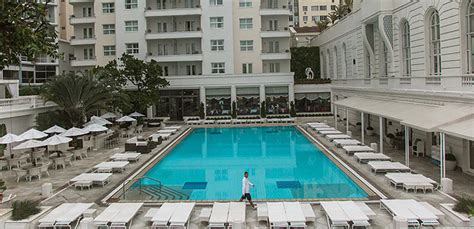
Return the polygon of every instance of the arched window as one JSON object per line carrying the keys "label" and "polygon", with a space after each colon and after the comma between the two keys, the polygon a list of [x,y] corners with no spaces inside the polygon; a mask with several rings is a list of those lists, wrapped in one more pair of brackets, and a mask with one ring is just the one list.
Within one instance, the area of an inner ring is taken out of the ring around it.
{"label": "arched window", "polygon": [[329,78],[327,74],[326,61],[324,54],[324,52],[321,52],[320,55],[320,59],[321,67],[320,67],[322,71],[321,72],[322,75],[321,78]]}
{"label": "arched window", "polygon": [[400,27],[401,33],[401,42],[402,60],[403,76],[411,76],[411,54],[410,33],[410,28],[409,24],[407,20],[403,20]]}
{"label": "arched window", "polygon": [[332,64],[331,66],[332,59],[331,54],[329,49],[327,49],[327,58],[326,63],[328,75],[328,78],[333,79],[334,79],[333,74],[333,69],[331,68]]}
{"label": "arched window", "polygon": [[343,74],[343,78],[346,78],[347,79],[349,74],[348,72],[349,68],[347,60],[347,50],[346,45],[344,42],[342,46],[343,48],[343,71],[344,69]]}
{"label": "arched window", "polygon": [[440,37],[440,26],[439,15],[437,11],[433,10],[429,16],[429,46],[430,74],[433,75],[440,75],[441,73],[441,60]]}
{"label": "arched window", "polygon": [[373,77],[370,75],[372,74],[371,69],[371,59],[370,55],[369,50],[366,49],[368,48],[364,48],[365,58],[365,78],[369,78]]}
{"label": "arched window", "polygon": [[474,73],[474,43],[473,45],[474,39],[474,3],[473,1],[469,1],[467,5],[466,14],[466,38],[467,38],[466,42],[467,50],[466,48],[467,54],[467,65],[466,69],[467,73]]}
{"label": "arched window", "polygon": [[338,66],[339,58],[337,47],[335,45],[334,50],[334,61],[333,65],[334,69],[334,79],[340,78],[339,77],[339,70]]}
{"label": "arched window", "polygon": [[389,60],[388,55],[389,57],[388,50],[388,49],[385,43],[382,40],[381,44],[383,48],[382,50],[383,52],[383,60],[382,64],[383,69],[382,73],[382,77],[388,77],[389,73]]}

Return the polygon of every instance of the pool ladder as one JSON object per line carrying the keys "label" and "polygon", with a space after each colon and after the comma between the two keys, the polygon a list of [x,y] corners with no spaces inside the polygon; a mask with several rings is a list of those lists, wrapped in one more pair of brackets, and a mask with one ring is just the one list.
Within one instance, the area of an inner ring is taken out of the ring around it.
{"label": "pool ladder", "polygon": [[126,188],[127,184],[128,184],[133,181],[139,181],[139,194],[142,195],[142,183],[143,179],[149,179],[153,181],[157,182],[157,184],[160,192],[163,185],[162,185],[161,181],[151,177],[146,176],[142,176],[142,177],[135,178],[128,180],[124,181],[122,184],[122,188],[123,192],[122,197],[123,195],[123,199],[126,199],[126,193],[127,189]]}

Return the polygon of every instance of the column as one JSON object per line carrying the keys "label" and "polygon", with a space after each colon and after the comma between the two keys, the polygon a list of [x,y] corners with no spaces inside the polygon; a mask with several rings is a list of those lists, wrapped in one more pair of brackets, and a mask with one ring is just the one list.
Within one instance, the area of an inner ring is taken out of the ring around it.
{"label": "column", "polygon": [[288,89],[288,93],[289,103],[294,102],[294,84],[289,84]]}
{"label": "column", "polygon": [[338,120],[337,119],[337,114],[338,112],[337,107],[338,106],[334,105],[334,115],[335,129],[337,129]]}
{"label": "column", "polygon": [[446,174],[445,163],[445,148],[446,150],[445,143],[445,133],[440,133],[440,179],[445,178]]}
{"label": "column", "polygon": [[265,100],[265,85],[260,85],[259,90],[260,103],[264,102]]}
{"label": "column", "polygon": [[236,102],[237,102],[237,98],[236,89],[235,85],[232,85],[231,88],[231,103]]}
{"label": "column", "polygon": [[349,131],[349,119],[348,114],[349,116],[348,107],[344,108],[346,109],[346,133],[350,132]]}
{"label": "column", "polygon": [[364,114],[365,113],[361,112],[361,141],[364,145],[365,144],[364,137],[364,131],[365,127],[364,118]]}
{"label": "column", "polygon": [[409,160],[410,148],[409,144],[410,128],[407,126],[405,126],[405,165],[409,167]]}
{"label": "column", "polygon": [[206,114],[206,91],[204,86],[201,86],[200,89],[200,104],[201,102],[204,106],[204,114]]}
{"label": "column", "polygon": [[382,153],[383,153],[383,139],[384,135],[383,128],[383,117],[381,116],[379,116],[379,152]]}
{"label": "column", "polygon": [[148,107],[147,108],[147,118],[153,118],[153,105]]}

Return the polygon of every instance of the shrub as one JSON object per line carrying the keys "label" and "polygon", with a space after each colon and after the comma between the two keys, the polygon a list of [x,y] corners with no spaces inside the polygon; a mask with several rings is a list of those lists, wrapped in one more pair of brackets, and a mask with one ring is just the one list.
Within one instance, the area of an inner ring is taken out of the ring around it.
{"label": "shrub", "polygon": [[266,118],[266,114],[267,110],[266,107],[266,103],[264,100],[261,104],[261,110],[260,108],[261,113],[261,117],[264,118]]}
{"label": "shrub", "polygon": [[290,103],[290,116],[292,117],[296,117],[296,114],[295,105],[293,101],[291,102]]}
{"label": "shrub", "polygon": [[458,201],[454,207],[453,210],[471,215],[471,216],[474,215],[474,199],[471,198],[467,196],[462,197],[458,198]]}
{"label": "shrub", "polygon": [[454,156],[455,155],[450,153],[445,155],[445,159],[448,161],[456,161],[456,157]]}
{"label": "shrub", "polygon": [[201,102],[199,108],[199,115],[200,119],[204,119],[205,118],[205,114],[204,109],[205,111],[204,107],[204,103]]}
{"label": "shrub", "polygon": [[235,101],[233,101],[232,104],[231,116],[233,119],[237,118],[237,105]]}
{"label": "shrub", "polygon": [[40,212],[41,211],[39,207],[38,206],[39,202],[30,200],[26,200],[24,201],[15,201],[12,206],[13,207],[11,219],[16,221],[25,219]]}

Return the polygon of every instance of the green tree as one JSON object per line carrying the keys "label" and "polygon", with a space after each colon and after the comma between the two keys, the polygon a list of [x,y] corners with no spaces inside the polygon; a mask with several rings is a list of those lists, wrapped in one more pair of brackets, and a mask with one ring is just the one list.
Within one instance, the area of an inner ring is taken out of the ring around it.
{"label": "green tree", "polygon": [[260,111],[261,115],[261,118],[266,118],[267,115],[267,111],[266,102],[264,101],[261,102],[261,107]]}
{"label": "green tree", "polygon": [[316,25],[319,29],[319,31],[322,31],[328,28],[329,23],[330,23],[328,19],[320,21],[318,21],[316,23]]}
{"label": "green tree", "polygon": [[20,62],[19,57],[23,56],[32,61],[37,57],[41,55],[48,55],[55,58],[59,57],[58,50],[58,46],[56,41],[57,35],[55,30],[48,19],[47,4],[39,3],[35,1],[19,0],[14,1],[8,0],[0,0],[0,70],[10,65],[18,65]]}
{"label": "green tree", "polygon": [[234,100],[232,103],[231,117],[234,119],[237,118],[237,104]]}
{"label": "green tree", "polygon": [[310,67],[314,73],[314,78],[320,78],[320,66],[319,47],[296,47],[291,49],[291,54],[292,58],[290,63],[291,71],[295,73],[295,79],[306,79],[305,70],[306,68]]}
{"label": "green tree", "polygon": [[57,104],[59,108],[57,111],[60,116],[65,118],[67,125],[72,126],[81,126],[87,118],[87,116],[94,114],[101,109],[108,110],[109,108],[108,104],[114,99],[114,95],[111,89],[107,88],[96,80],[90,72],[77,75],[73,74],[68,74],[56,77],[55,79],[45,84],[41,96],[47,101],[51,101]]}
{"label": "green tree", "polygon": [[163,88],[169,85],[169,82],[165,79],[161,77],[162,73],[161,67],[159,65],[157,61],[146,62],[124,53],[119,60],[120,64],[115,60],[111,61],[106,65],[102,67],[98,67],[94,70],[97,74],[100,81],[117,91],[125,91],[128,93],[134,110],[145,112],[147,107],[154,104],[159,98],[159,89]]}

